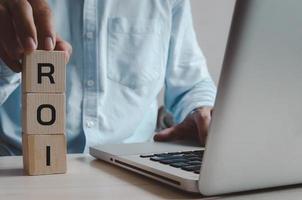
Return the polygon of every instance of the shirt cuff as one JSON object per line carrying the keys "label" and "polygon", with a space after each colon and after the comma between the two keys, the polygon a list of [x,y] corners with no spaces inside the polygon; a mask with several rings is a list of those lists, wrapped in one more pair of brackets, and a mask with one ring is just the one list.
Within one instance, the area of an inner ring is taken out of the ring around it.
{"label": "shirt cuff", "polygon": [[210,101],[195,101],[189,103],[191,104],[187,105],[180,106],[184,108],[176,114],[176,118],[175,116],[176,123],[180,123],[195,109],[201,107],[213,107],[214,105],[214,100],[212,101],[208,100]]}

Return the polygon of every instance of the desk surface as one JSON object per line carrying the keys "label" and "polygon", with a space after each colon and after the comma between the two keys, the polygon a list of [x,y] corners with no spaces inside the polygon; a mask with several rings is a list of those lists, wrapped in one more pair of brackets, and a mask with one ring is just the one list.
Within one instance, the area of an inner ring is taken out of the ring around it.
{"label": "desk surface", "polygon": [[238,195],[232,195],[221,197],[202,198],[202,195],[186,193],[152,180],[101,161],[96,160],[88,155],[68,155],[68,173],[63,175],[29,176],[24,176],[22,166],[22,157],[0,157],[0,200],[20,200],[28,199],[33,200],[37,199],[42,200],[58,200],[62,199],[66,200],[73,199],[71,200],[110,199],[212,199],[235,200],[249,200],[253,199],[270,200],[298,200],[302,199],[302,187],[291,187],[280,190],[273,190],[249,193]]}

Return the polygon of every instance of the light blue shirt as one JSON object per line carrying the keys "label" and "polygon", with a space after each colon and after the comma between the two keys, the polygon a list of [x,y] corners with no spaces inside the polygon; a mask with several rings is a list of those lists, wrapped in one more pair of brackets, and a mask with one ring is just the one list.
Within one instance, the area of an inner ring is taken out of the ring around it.
{"label": "light blue shirt", "polygon": [[[198,45],[193,26],[189,0],[49,0],[55,19],[56,29],[59,34],[73,46],[73,54],[67,67],[66,116],[66,135],[68,143],[68,153],[86,151],[89,146],[101,143],[117,143],[144,142],[152,139],[155,130],[158,104],[157,97],[165,85],[165,105],[174,116],[177,122],[181,122],[193,109],[202,106],[213,106],[216,92],[213,82],[209,75],[205,59]],[[15,74],[0,62],[0,154],[20,154],[22,149],[21,142],[21,133],[20,74]]]}

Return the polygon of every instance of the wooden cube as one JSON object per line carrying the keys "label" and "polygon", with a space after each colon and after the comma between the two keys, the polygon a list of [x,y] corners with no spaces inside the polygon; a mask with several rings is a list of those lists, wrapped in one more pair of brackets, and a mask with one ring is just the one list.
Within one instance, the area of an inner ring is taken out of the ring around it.
{"label": "wooden cube", "polygon": [[56,135],[40,135],[22,134],[23,148],[23,160],[25,173],[28,175],[34,175],[53,174],[66,173],[66,142],[64,134]]}
{"label": "wooden cube", "polygon": [[25,56],[23,60],[22,83],[22,87],[23,93],[63,93],[65,90],[65,85],[66,68],[65,57],[64,52],[60,51],[48,51],[36,50],[30,54]]}
{"label": "wooden cube", "polygon": [[61,134],[65,132],[65,94],[54,94],[32,93],[25,93],[22,97],[22,131],[27,134]]}

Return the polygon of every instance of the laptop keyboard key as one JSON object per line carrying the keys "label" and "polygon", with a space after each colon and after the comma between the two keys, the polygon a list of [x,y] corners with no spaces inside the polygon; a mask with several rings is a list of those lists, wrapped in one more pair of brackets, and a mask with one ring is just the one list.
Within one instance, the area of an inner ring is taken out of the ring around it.
{"label": "laptop keyboard key", "polygon": [[170,152],[167,154],[172,155],[178,155],[184,153],[182,152]]}
{"label": "laptop keyboard key", "polygon": [[182,154],[177,154],[179,155],[173,155],[165,156],[166,159],[183,159],[184,158]]}
{"label": "laptop keyboard key", "polygon": [[192,154],[194,152],[192,151],[184,151],[181,153],[186,154]]}
{"label": "laptop keyboard key", "polygon": [[186,159],[178,158],[180,159],[175,159],[167,160],[169,159],[165,160],[161,160],[160,163],[167,164],[178,163],[183,162],[187,162],[187,160]]}
{"label": "laptop keyboard key", "polygon": [[180,162],[176,163],[173,163],[169,165],[176,168],[181,168],[182,167],[190,165],[189,164],[185,162]]}
{"label": "laptop keyboard key", "polygon": [[201,162],[196,160],[192,161],[189,161],[188,164],[193,165],[201,165]]}
{"label": "laptop keyboard key", "polygon": [[154,156],[149,159],[152,161],[159,161],[167,159],[164,157],[160,157]]}
{"label": "laptop keyboard key", "polygon": [[200,174],[200,170],[195,170],[194,173],[196,174]]}
{"label": "laptop keyboard key", "polygon": [[161,157],[157,156],[154,156],[150,158],[150,160],[155,161],[172,160],[183,159],[185,159],[181,156],[165,156]]}
{"label": "laptop keyboard key", "polygon": [[202,157],[204,153],[204,151],[193,151],[193,154],[198,155],[196,156]]}
{"label": "laptop keyboard key", "polygon": [[185,166],[180,169],[182,169],[188,171],[193,171],[200,170],[200,167],[202,166],[198,165],[187,165],[189,166]]}
{"label": "laptop keyboard key", "polygon": [[141,158],[149,158],[155,156],[153,154],[149,155],[149,154],[145,155],[140,155]]}
{"label": "laptop keyboard key", "polygon": [[187,159],[191,161],[202,161],[202,158],[198,157],[194,156],[196,157],[189,157],[185,159]]}
{"label": "laptop keyboard key", "polygon": [[200,151],[189,151],[177,152],[161,153],[142,155],[139,156],[143,158],[148,158],[152,161],[158,162],[162,164],[169,165],[172,167],[179,168],[183,170],[193,172],[191,173],[199,174],[202,163],[202,159],[204,151],[202,150]]}
{"label": "laptop keyboard key", "polygon": [[182,156],[185,156],[183,157],[190,158],[200,158],[200,157],[194,154],[186,154]]}
{"label": "laptop keyboard key", "polygon": [[167,153],[160,153],[158,154],[154,154],[154,156],[161,157],[167,157],[171,155]]}

